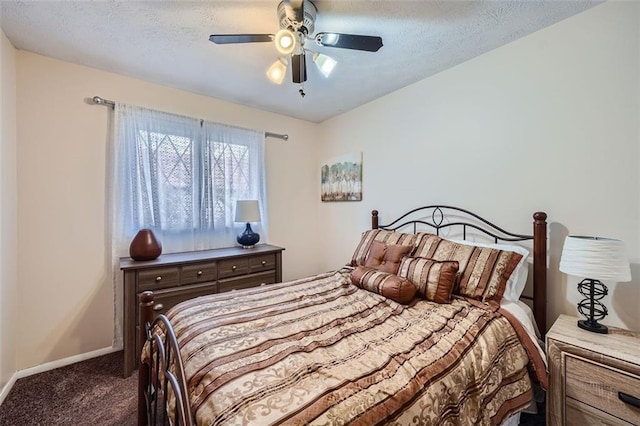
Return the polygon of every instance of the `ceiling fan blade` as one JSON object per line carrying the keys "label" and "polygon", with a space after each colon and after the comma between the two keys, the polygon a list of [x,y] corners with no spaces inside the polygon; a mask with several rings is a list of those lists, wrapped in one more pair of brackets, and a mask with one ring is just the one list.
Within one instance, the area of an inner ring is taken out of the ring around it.
{"label": "ceiling fan blade", "polygon": [[296,83],[302,83],[307,80],[306,65],[306,58],[304,54],[299,54],[297,55],[292,55],[292,63],[291,61],[293,82]]}
{"label": "ceiling fan blade", "polygon": [[214,43],[219,44],[248,43],[261,42],[271,42],[274,38],[274,34],[214,34],[209,36],[209,40]]}
{"label": "ceiling fan blade", "polygon": [[315,38],[316,42],[322,46],[366,51],[375,52],[379,50],[383,45],[382,38],[378,36],[356,35],[352,34],[330,33],[318,33]]}

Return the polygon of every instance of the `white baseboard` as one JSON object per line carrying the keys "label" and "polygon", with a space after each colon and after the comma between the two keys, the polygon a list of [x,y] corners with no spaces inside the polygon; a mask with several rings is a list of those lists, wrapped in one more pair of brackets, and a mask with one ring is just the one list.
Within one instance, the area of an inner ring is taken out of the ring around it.
{"label": "white baseboard", "polygon": [[54,361],[17,371],[9,380],[0,393],[0,403],[1,405],[15,383],[18,379],[55,369],[86,360],[101,356],[121,350],[121,348],[108,347]]}
{"label": "white baseboard", "polygon": [[93,351],[54,361],[17,371],[16,374],[18,379],[26,377],[43,372],[66,366],[75,363],[101,356],[117,351],[118,349],[112,347],[108,347]]}
{"label": "white baseboard", "polygon": [[17,373],[14,373],[9,380],[5,385],[0,392],[0,406],[4,401],[4,400],[9,393],[15,383],[17,379]]}

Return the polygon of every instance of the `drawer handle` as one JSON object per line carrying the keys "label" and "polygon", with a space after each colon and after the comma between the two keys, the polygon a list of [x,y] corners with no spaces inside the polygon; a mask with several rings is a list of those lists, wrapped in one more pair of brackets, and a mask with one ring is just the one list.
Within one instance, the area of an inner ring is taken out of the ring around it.
{"label": "drawer handle", "polygon": [[238,266],[234,265],[231,267],[232,271],[234,271],[238,268],[236,267]]}
{"label": "drawer handle", "polygon": [[264,260],[261,262],[262,266],[265,266],[266,265],[266,261]]}
{"label": "drawer handle", "polygon": [[161,276],[157,276],[155,279],[156,282],[160,282],[162,279],[162,277]]}
{"label": "drawer handle", "polygon": [[633,396],[625,393],[623,392],[618,392],[618,397],[623,403],[628,404],[638,408],[640,408],[640,399]]}
{"label": "drawer handle", "polygon": [[163,309],[163,304],[156,304],[153,309],[155,310],[153,311],[159,311]]}
{"label": "drawer handle", "polygon": [[202,274],[202,271],[200,270],[197,271],[197,275],[199,278]]}

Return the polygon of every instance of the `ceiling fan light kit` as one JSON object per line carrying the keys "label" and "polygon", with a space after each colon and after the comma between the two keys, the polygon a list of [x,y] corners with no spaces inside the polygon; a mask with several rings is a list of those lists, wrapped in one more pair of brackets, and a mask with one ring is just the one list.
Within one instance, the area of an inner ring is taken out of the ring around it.
{"label": "ceiling fan light kit", "polygon": [[339,48],[372,52],[378,51],[383,45],[381,37],[375,36],[321,32],[312,37],[314,32],[317,10],[314,4],[309,0],[284,0],[279,3],[277,8],[280,30],[275,34],[214,34],[209,37],[210,41],[217,44],[225,44],[267,42],[273,41],[278,52],[285,57],[280,58],[269,67],[266,74],[271,81],[279,85],[283,82],[289,61],[291,65],[292,81],[300,85],[299,92],[301,96],[305,96],[303,84],[307,79],[306,62],[306,53],[312,54],[313,61],[323,76],[329,77],[338,62],[329,56],[312,50],[304,46],[306,41],[314,41],[319,47]]}
{"label": "ceiling fan light kit", "polygon": [[282,83],[286,74],[287,67],[287,63],[286,59],[280,58],[275,61],[267,71],[267,75],[270,80],[274,83],[278,85]]}
{"label": "ceiling fan light kit", "polygon": [[276,48],[280,54],[287,55],[293,53],[296,47],[296,36],[291,30],[287,29],[282,29],[276,33],[275,38],[275,42]]}
{"label": "ceiling fan light kit", "polygon": [[337,61],[331,57],[326,55],[315,52],[313,55],[313,60],[316,65],[321,72],[325,77],[329,77],[329,76],[335,67],[337,63]]}

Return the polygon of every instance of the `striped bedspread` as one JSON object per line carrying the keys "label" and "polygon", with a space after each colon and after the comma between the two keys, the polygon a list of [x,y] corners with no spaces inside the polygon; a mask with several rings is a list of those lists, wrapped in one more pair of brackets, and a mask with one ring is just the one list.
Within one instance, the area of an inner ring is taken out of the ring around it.
{"label": "striped bedspread", "polygon": [[417,299],[411,306],[404,306],[350,284],[347,269],[291,282],[198,298],[177,305],[167,315],[174,326],[184,361],[192,410],[199,425],[266,425],[270,424],[365,425],[496,424],[528,404],[532,398],[529,357],[514,328],[500,313],[478,307],[462,299],[444,305]]}

